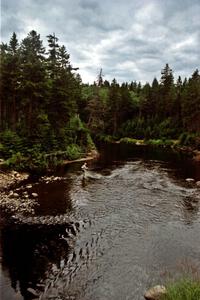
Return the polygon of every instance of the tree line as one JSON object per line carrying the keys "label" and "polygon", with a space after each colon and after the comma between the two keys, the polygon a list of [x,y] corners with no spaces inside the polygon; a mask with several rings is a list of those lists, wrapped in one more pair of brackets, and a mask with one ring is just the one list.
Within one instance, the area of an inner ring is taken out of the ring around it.
{"label": "tree line", "polygon": [[172,69],[167,63],[161,72],[161,77],[159,81],[155,78],[151,84],[147,83],[143,86],[135,81],[119,84],[114,78],[112,82],[103,79],[101,71],[96,83],[90,85],[82,83],[80,76],[70,62],[70,57],[64,45],[59,45],[58,39],[53,33],[47,36],[48,47],[45,48],[39,34],[33,30],[20,42],[14,32],[8,44],[1,43],[0,49],[0,155],[10,160],[10,164],[19,162],[26,165],[37,164],[38,160],[47,163],[45,159],[47,153],[64,153],[66,158],[73,159],[82,155],[94,146],[92,139],[109,136],[115,139],[126,137],[141,139],[178,139],[181,135],[183,141],[198,144],[200,129],[200,78],[199,71],[195,70],[189,79],[179,77],[175,83]]}
{"label": "tree line", "polygon": [[115,78],[111,83],[107,81],[102,82],[99,88],[95,86],[83,86],[83,94],[87,94],[85,104],[86,109],[89,113],[86,119],[86,121],[91,131],[98,135],[103,133],[117,138],[126,137],[130,137],[140,139],[154,139],[158,138],[169,139],[178,139],[182,135],[193,137],[198,137],[200,133],[200,78],[199,71],[195,70],[190,78],[182,80],[180,75],[175,83],[172,70],[167,63],[161,71],[161,76],[160,81],[154,78],[152,84],[147,83],[142,86],[140,82],[135,82],[118,84]]}

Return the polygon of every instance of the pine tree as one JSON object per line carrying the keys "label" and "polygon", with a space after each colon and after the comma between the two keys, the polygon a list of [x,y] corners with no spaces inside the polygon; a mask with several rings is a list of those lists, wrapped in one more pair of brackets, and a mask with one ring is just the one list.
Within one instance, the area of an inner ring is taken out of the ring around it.
{"label": "pine tree", "polygon": [[109,124],[109,130],[108,128],[109,133],[115,136],[117,134],[117,130],[119,118],[120,113],[121,101],[120,87],[116,80],[117,79],[113,79],[109,91],[108,113],[109,119],[108,126]]}
{"label": "pine tree", "polygon": [[171,116],[174,112],[174,102],[175,98],[174,81],[173,73],[168,64],[166,64],[165,68],[161,71],[161,75],[160,86],[161,86],[160,93],[161,98],[160,99],[160,112],[159,112],[161,117],[167,117]]}
{"label": "pine tree", "polygon": [[24,122],[23,126],[23,130],[27,130],[29,135],[33,136],[37,134],[37,126],[38,124],[37,117],[41,110],[44,106],[45,93],[46,89],[46,82],[45,59],[45,50],[40,39],[40,35],[36,31],[32,30],[28,35],[22,42],[20,46],[20,52],[21,72],[19,89],[23,99],[21,105],[22,110],[21,113],[21,118]]}
{"label": "pine tree", "polygon": [[17,103],[19,100],[18,94],[19,82],[19,69],[20,65],[19,58],[19,46],[16,34],[14,32],[7,47],[7,45],[2,45],[1,50],[1,110],[2,118],[1,125],[2,129],[9,128],[15,131],[18,118],[18,108],[19,104]]}
{"label": "pine tree", "polygon": [[186,130],[200,132],[200,77],[199,72],[197,69],[192,75],[192,76],[188,81],[187,85],[185,85],[183,94],[182,105],[182,111],[183,123]]}

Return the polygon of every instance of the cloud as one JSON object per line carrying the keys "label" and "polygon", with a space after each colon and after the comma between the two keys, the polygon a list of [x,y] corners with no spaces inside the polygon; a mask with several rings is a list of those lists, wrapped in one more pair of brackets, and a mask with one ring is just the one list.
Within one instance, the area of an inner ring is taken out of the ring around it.
{"label": "cloud", "polygon": [[163,1],[157,0],[134,0],[130,1],[114,0],[105,1],[89,0],[9,0],[2,0],[2,22],[1,35],[4,42],[8,41],[14,30],[20,40],[26,36],[29,31],[33,29],[40,33],[42,39],[46,40],[46,35],[55,32],[59,38],[60,44],[64,44],[70,54],[72,64],[79,67],[84,82],[94,82],[101,67],[106,79],[111,80],[115,77],[119,82],[137,80],[143,83],[152,81],[154,77],[160,78],[160,71],[168,62],[176,75],[191,76],[194,70],[199,67],[200,57],[200,0],[180,0],[176,1],[170,0]]}

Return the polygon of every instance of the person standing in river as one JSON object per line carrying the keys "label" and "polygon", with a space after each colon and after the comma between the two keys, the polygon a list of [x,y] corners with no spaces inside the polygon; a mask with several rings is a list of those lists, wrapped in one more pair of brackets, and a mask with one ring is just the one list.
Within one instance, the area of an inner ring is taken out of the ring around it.
{"label": "person standing in river", "polygon": [[85,162],[81,167],[81,168],[83,172],[83,178],[86,178],[86,170],[88,170],[87,162]]}

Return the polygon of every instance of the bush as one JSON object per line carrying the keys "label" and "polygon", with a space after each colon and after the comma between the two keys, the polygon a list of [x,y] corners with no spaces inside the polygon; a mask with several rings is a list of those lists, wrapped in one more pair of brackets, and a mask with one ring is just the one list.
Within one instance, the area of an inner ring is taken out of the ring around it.
{"label": "bush", "polygon": [[164,141],[161,139],[150,139],[144,142],[148,145],[157,146],[163,146],[164,145]]}
{"label": "bush", "polygon": [[19,170],[23,170],[26,166],[26,160],[20,152],[16,152],[18,153],[14,153],[9,159],[7,159],[5,163],[7,167],[11,168],[15,167],[15,169]]}
{"label": "bush", "polygon": [[67,146],[66,151],[67,158],[70,160],[74,160],[80,158],[82,153],[82,151],[81,147],[76,144],[71,144]]}
{"label": "bush", "polygon": [[126,137],[125,138],[121,138],[120,141],[122,143],[133,144],[134,146],[137,142],[137,140],[135,139],[130,138]]}
{"label": "bush", "polygon": [[14,132],[10,130],[6,130],[0,134],[0,138],[1,142],[0,152],[3,157],[7,158],[11,157],[13,153],[21,152],[22,153],[25,146],[24,143],[26,142],[21,138]]}
{"label": "bush", "polygon": [[161,296],[161,300],[199,300],[200,298],[200,283],[198,280],[194,280],[186,278],[187,279],[182,279],[176,282],[172,283],[170,283],[167,287],[167,294],[162,297]]}
{"label": "bush", "polygon": [[98,139],[101,141],[106,142],[110,143],[108,142],[113,142],[114,141],[114,137],[110,135],[107,135],[102,134],[98,135]]}
{"label": "bush", "polygon": [[193,146],[197,148],[199,148],[200,146],[200,137],[197,135],[198,134],[185,132],[183,133],[179,136],[179,142],[181,145],[188,146]]}
{"label": "bush", "polygon": [[86,136],[87,144],[87,150],[90,150],[88,151],[96,149],[95,145],[92,139],[90,134],[88,132]]}

